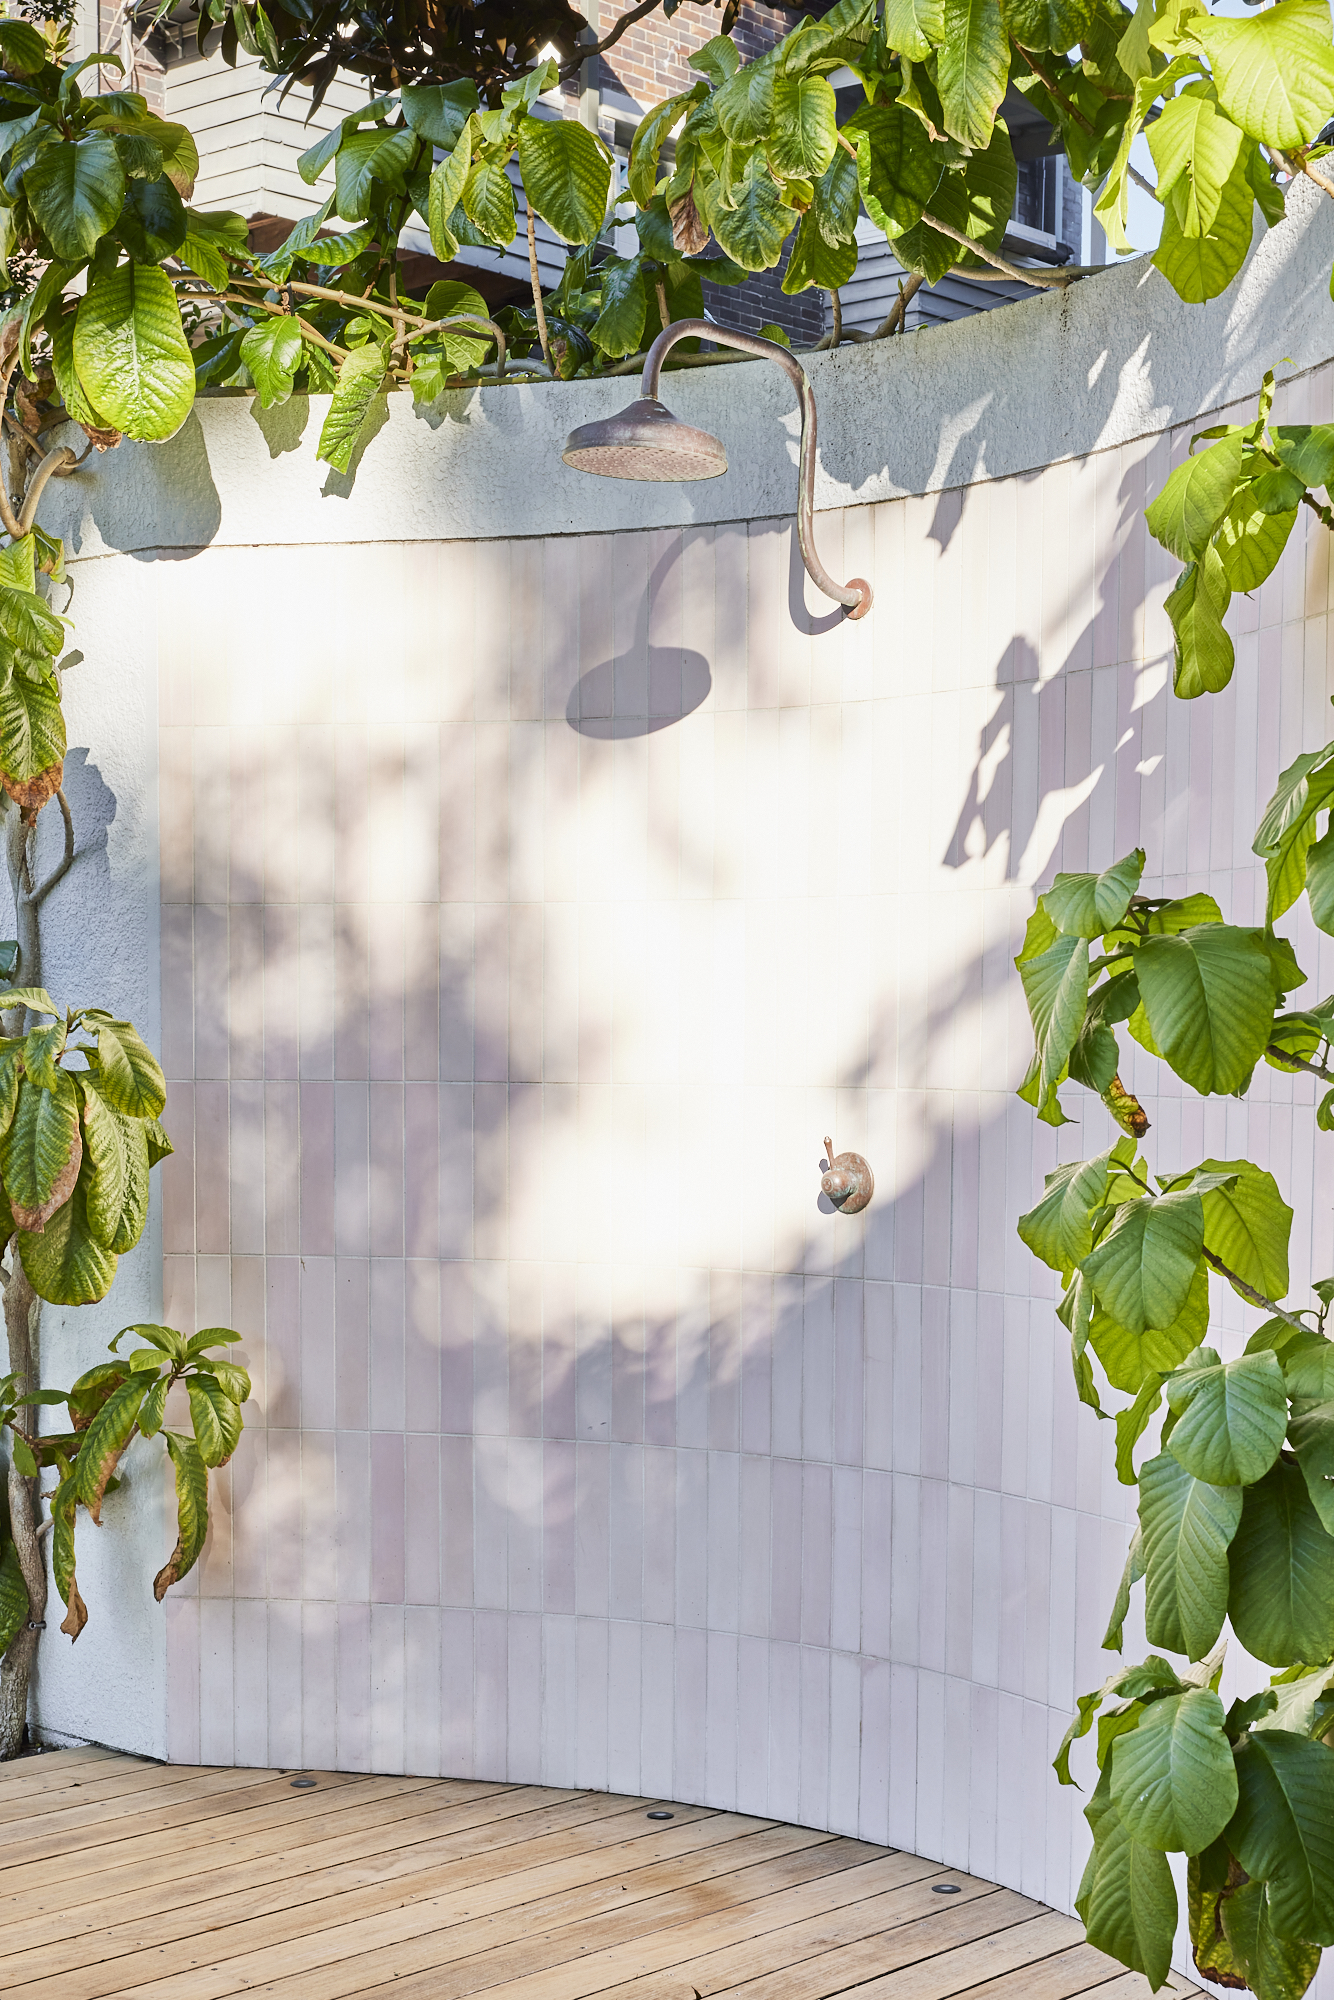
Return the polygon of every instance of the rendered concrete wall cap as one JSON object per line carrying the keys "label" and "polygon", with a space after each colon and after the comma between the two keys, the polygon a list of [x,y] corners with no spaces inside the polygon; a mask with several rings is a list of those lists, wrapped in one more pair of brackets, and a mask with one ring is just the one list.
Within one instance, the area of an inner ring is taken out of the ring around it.
{"label": "rendered concrete wall cap", "polygon": [[[561,463],[561,444],[575,425],[611,414],[625,402],[633,377],[458,392],[419,412],[405,392],[384,397],[353,480],[329,471],[314,456],[328,398],[297,398],[266,414],[244,394],[202,398],[180,434],[164,446],[123,446],[70,481],[49,485],[41,519],[79,556],[225,545],[440,540],[581,533],[782,516],[795,512],[798,419],[793,390],[774,369],[744,362],[668,375],[664,398],[684,420],[722,438],[731,466],[723,477],[678,487],[593,481]],[[1202,307],[1183,304],[1147,260],[1135,260],[1072,287],[926,333],[809,356],[807,362],[819,409],[821,442],[816,507],[840,507],[953,488],[1109,448],[1254,395],[1265,370],[1287,356],[1300,371],[1334,353],[1327,278],[1334,249],[1334,205],[1304,183],[1289,191],[1290,216],[1258,240],[1239,280],[1224,297]]]}

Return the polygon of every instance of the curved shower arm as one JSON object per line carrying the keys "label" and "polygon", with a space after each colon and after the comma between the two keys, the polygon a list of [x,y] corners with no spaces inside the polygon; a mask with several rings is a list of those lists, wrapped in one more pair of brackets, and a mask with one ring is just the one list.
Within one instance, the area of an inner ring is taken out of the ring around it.
{"label": "curved shower arm", "polygon": [[655,339],[645,360],[642,379],[644,397],[657,400],[662,363],[672,346],[686,338],[700,338],[775,361],[797,388],[801,412],[799,463],[798,540],[805,567],[821,592],[847,608],[849,619],[863,618],[872,603],[870,583],[857,577],[844,584],[837,583],[821,563],[814,544],[813,524],[817,426],[815,400],[807,376],[795,356],[781,344],[762,337],[727,329],[701,318],[672,322]]}

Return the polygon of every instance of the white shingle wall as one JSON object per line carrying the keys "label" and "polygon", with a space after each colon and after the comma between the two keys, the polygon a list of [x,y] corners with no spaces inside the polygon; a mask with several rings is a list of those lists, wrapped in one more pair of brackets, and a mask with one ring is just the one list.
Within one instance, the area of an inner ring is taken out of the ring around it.
{"label": "white shingle wall", "polygon": [[[316,468],[303,405],[263,420],[235,400],[207,405],[175,444],[99,467],[86,495],[61,493],[86,577],[133,576],[160,714],[162,1042],[176,1155],[162,1170],[166,1319],[240,1326],[257,1390],[199,1570],[166,1604],[166,1749],[178,1760],[445,1772],[680,1796],[908,1846],[1069,1907],[1084,1845],[1077,1799],[1046,1768],[1075,1696],[1107,1671],[1098,1644],[1129,1532],[1108,1429],[1076,1404],[1050,1280],[1013,1234],[1051,1166],[1109,1143],[1102,1108],[1071,1091],[1077,1122],[1054,1135],[1015,1100],[1029,1033],[1012,959],[1038,883],[1146,846],[1148,890],[1210,889],[1236,921],[1259,915],[1261,874],[1248,842],[1281,765],[1329,734],[1329,538],[1304,511],[1276,577],[1231,612],[1239,669],[1225,695],[1186,705],[1171,697],[1164,596],[1176,568],[1147,537],[1140,511],[1195,427],[1178,399],[1175,427],[1007,477],[821,513],[817,538],[831,570],[873,579],[873,614],[849,625],[800,582],[787,518],[637,527],[661,496],[588,485],[589,505],[623,507],[619,530],[558,534],[550,520],[580,498],[544,433],[618,384],[458,398],[430,432],[397,403],[350,502]],[[927,461],[996,357],[1062,341],[1059,381],[1100,378],[1093,289],[826,362],[819,375],[826,454],[840,477],[860,436],[873,466],[895,445],[888,398],[908,365]],[[1333,1270],[1330,1143],[1314,1131],[1310,1089],[1262,1069],[1248,1101],[1201,1102],[1129,1047],[1126,1077],[1147,1099],[1155,1170],[1246,1152],[1273,1168],[1295,1208],[1294,1275]],[[1306,271],[1327,271],[1324,216],[1270,239],[1273,323],[1144,303],[1107,319],[1107,379],[1144,387],[1218,378],[1241,340],[1307,353]],[[52,1689],[49,1722],[118,1741],[86,1640]],[[817,1210],[824,1132],[873,1163],[877,1198],[858,1220]],[[479,452],[515,534],[432,539]],[[753,370],[674,385],[684,410],[770,411]],[[1329,420],[1334,368],[1318,365],[1283,396],[1281,417]],[[287,542],[243,497],[301,478]],[[1312,994],[1334,988],[1334,946],[1293,925]],[[1217,1342],[1235,1352],[1248,1315],[1220,1297]],[[1158,279],[1121,271],[1096,281],[1108,302]]]}

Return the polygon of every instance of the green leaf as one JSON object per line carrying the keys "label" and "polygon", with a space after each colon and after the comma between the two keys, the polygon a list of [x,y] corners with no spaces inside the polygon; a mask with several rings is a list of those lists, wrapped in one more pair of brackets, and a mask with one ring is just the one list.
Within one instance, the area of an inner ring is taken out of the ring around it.
{"label": "green leaf", "polygon": [[166,1400],[170,1387],[170,1377],[163,1376],[150,1385],[139,1413],[138,1423],[141,1436],[152,1439],[161,1429],[164,1420]]}
{"label": "green leaf", "polygon": [[594,341],[605,353],[619,357],[636,352],[642,342],[647,311],[647,302],[640,259],[636,257],[625,262],[612,261],[602,266],[602,310],[591,331]]}
{"label": "green leaf", "polygon": [[224,1395],[239,1406],[249,1399],[252,1389],[250,1376],[244,1368],[209,1356],[207,1367],[208,1374],[216,1379]]}
{"label": "green leaf", "polygon": [[129,1118],[157,1118],[166,1105],[165,1079],[159,1063],[130,1022],[111,1018],[100,1010],[87,1010],[86,1018],[96,1026],[99,1066],[97,1087],[111,1106]]}
{"label": "green leaf", "polygon": [[1040,956],[1016,959],[1032,1021],[1039,1064],[1039,1094],[1040,1106],[1056,1088],[1083,1024],[1087,1005],[1089,954],[1087,940],[1061,934]]}
{"label": "green leaf", "polygon": [[100,1522],[101,1505],[106,1488],[133,1433],[139,1410],[149,1385],[145,1374],[133,1374],[107,1397],[83,1434],[75,1467],[75,1489],[78,1500],[86,1506],[95,1522]]}
{"label": "green leaf", "polygon": [[121,241],[136,261],[153,264],[181,250],[186,238],[188,225],[184,204],[172,181],[164,174],[152,180],[133,178],[128,183],[118,226]]}
{"label": "green leaf", "polygon": [[480,160],[471,167],[465,179],[460,201],[463,210],[487,242],[502,247],[513,240],[516,230],[516,215],[513,189],[503,166],[496,160]]}
{"label": "green leaf", "polygon": [[1334,1539],[1323,1529],[1299,1467],[1280,1459],[1262,1481],[1245,1489],[1242,1522],[1232,1547],[1229,1615],[1238,1640],[1254,1657],[1277,1667],[1327,1659],[1334,1653]]}
{"label": "green leaf", "polygon": [[1271,574],[1284,550],[1297,516],[1297,507],[1279,512],[1268,512],[1253,505],[1249,487],[1242,485],[1218,529],[1217,550],[1227,584],[1231,591],[1248,592],[1255,589]]}
{"label": "green leaf", "polygon": [[1037,51],[1050,50],[1062,55],[1073,48],[1087,34],[1093,10],[1092,0],[1002,0],[1003,19],[1008,32],[1022,48]]}
{"label": "green leaf", "polygon": [[[1253,1880],[1219,1898],[1219,1916],[1231,1957],[1231,1965],[1221,1968],[1246,1981],[1259,2000],[1300,2000],[1313,1979],[1320,1963],[1321,1948],[1318,1944],[1278,1936],[1272,1925],[1270,1885]],[[1216,1958],[1205,1962],[1216,1966]]]}
{"label": "green leaf", "polygon": [[59,784],[67,742],[64,718],[58,693],[45,679],[35,680],[16,670],[0,687],[0,772],[16,787],[35,786],[39,804],[52,795]]}
{"label": "green leaf", "polygon": [[171,1586],[190,1571],[203,1548],[208,1526],[207,1468],[193,1440],[170,1432],[163,1432],[174,1470],[178,1518],[178,1539],[172,1554],[154,1579],[154,1596],[160,1602]]}
{"label": "green leaf", "polygon": [[19,1563],[16,1546],[11,1538],[5,1541],[3,1556],[0,1560],[0,1655],[6,1651],[29,1617],[29,1599]]}
{"label": "green leaf", "polygon": [[341,364],[336,388],[321,431],[317,459],[326,461],[342,472],[347,472],[364,424],[384,379],[385,359],[379,347],[373,344],[352,350]]}
{"label": "green leaf", "polygon": [[1075,1902],[1090,1944],[1135,1971],[1143,1972],[1156,1989],[1166,1982],[1177,1921],[1177,1900],[1169,1866],[1163,1853],[1132,1838],[1100,1785],[1085,1813],[1094,1829],[1094,1843]]}
{"label": "green leaf", "polygon": [[76,1473],[71,1473],[62,1480],[50,1502],[50,1511],[53,1524],[52,1543],[52,1570],[57,1589],[69,1613],[60,1629],[76,1640],[87,1621],[87,1613],[76,1582],[74,1533],[76,1503]]}
{"label": "green leaf", "polygon": [[1275,1009],[1272,973],[1263,942],[1256,933],[1225,925],[1204,925],[1170,937],[1148,938],[1136,954],[1135,966],[1141,998],[1155,1043],[1174,1071],[1198,1092],[1224,1094],[1242,1091],[1264,1050]]}
{"label": "green leaf", "polygon": [[1197,304],[1221,295],[1236,277],[1250,248],[1253,233],[1254,193],[1243,161],[1221,189],[1218,208],[1204,234],[1186,226],[1195,219],[1182,182],[1177,183],[1165,203],[1161,237],[1152,261],[1184,301]]}
{"label": "green leaf", "polygon": [[444,85],[410,85],[400,88],[400,101],[407,124],[418,136],[434,146],[449,150],[456,145],[470,116],[480,108],[477,90],[471,78],[461,78]]}
{"label": "green leaf", "polygon": [[290,396],[304,355],[304,341],[296,319],[285,316],[272,317],[249,331],[241,341],[241,357],[249,371],[259,395],[261,406],[266,409],[285,402]]}
{"label": "green leaf", "polygon": [[979,151],[991,143],[995,115],[1005,93],[1010,67],[1009,43],[1001,15],[999,0],[943,0],[945,36],[937,57],[937,83],[947,131],[952,137]]}
{"label": "green leaf", "polygon": [[434,167],[430,175],[427,219],[433,248],[442,261],[450,262],[459,247],[457,237],[449,227],[450,219],[458,207],[471,167],[471,155],[475,138],[471,123],[465,125],[452,151]]}
{"label": "green leaf", "polygon": [[1043,1199],[1018,1220],[1018,1233],[1031,1251],[1052,1269],[1064,1272],[1081,1263],[1093,1247],[1089,1215],[1102,1204],[1112,1163],[1124,1165],[1133,1148],[1122,1142],[1088,1162],[1075,1162],[1059,1168],[1045,1177]]}
{"label": "green leaf", "polygon": [[40,1216],[42,1221],[24,1222],[21,1226],[40,1230],[49,1214],[68,1196],[79,1173],[82,1149],[79,1137],[79,1105],[71,1076],[60,1072],[55,1090],[44,1089],[25,1078],[20,1085],[15,1115],[0,1145],[0,1162],[6,1195],[25,1215]]}
{"label": "green leaf", "polygon": [[768,146],[770,163],[780,176],[814,179],[826,171],[837,148],[838,127],[835,94],[826,77],[815,75],[783,75],[775,80],[773,102],[773,124]]}
{"label": "green leaf", "polygon": [[[242,1340],[242,1336],[233,1329],[221,1327],[210,1327],[197,1332],[186,1344],[184,1359],[193,1360],[206,1353],[215,1346],[237,1344]],[[140,1327],[133,1329],[147,1335],[148,1329]],[[211,1368],[217,1364],[210,1363]]]}
{"label": "green leaf", "polygon": [[1171,1325],[1185,1306],[1196,1271],[1203,1242],[1203,1209],[1200,1195],[1184,1192],[1124,1203],[1094,1250],[1084,1259],[1083,1268],[1101,1303],[1131,1334]]}
{"label": "green leaf", "polygon": [[1145,1564],[1142,1531],[1137,1527],[1133,1533],[1107,1628],[1102,1641],[1102,1649],[1120,1651],[1123,1643],[1124,1619],[1128,1615],[1132,1588],[1145,1574]]}
{"label": "green leaf", "polygon": [[669,98],[648,111],[636,128],[631,144],[627,184],[630,193],[639,207],[646,207],[653,197],[656,187],[662,146],[672,131],[696,104],[708,97],[708,85],[701,80],[688,91]]}
{"label": "green leaf", "polygon": [[1151,1374],[1168,1374],[1199,1346],[1209,1323],[1208,1270],[1202,1258],[1195,1273],[1185,1306],[1169,1326],[1134,1334],[1100,1306],[1094,1311],[1090,1331],[1090,1341],[1112,1385],[1128,1393],[1137,1394]]}
{"label": "green leaf", "polygon": [[1293,1413],[1288,1431],[1313,1506],[1326,1532],[1334,1535],[1334,1401],[1325,1401]]}
{"label": "green leaf", "polygon": [[1314,138],[1328,118],[1334,97],[1334,51],[1331,47],[1331,18],[1326,0],[1280,0],[1277,5],[1248,19],[1224,19],[1205,14],[1192,21],[1191,28],[1208,53],[1223,111],[1252,138],[1286,152]]}
{"label": "green leaf", "polygon": [[1242,1520],[1243,1494],[1238,1487],[1219,1487],[1192,1478],[1170,1453],[1162,1453],[1141,1467],[1139,1511],[1146,1579],[1145,1629],[1149,1642],[1198,1660],[1207,1656],[1217,1639],[1228,1611],[1230,1576],[1227,1553]]}
{"label": "green leaf", "polygon": [[94,133],[77,141],[60,140],[42,147],[23,175],[23,188],[36,220],[45,232],[57,257],[72,259],[91,258],[101,239],[116,225],[121,209],[127,183],[113,139]]}
{"label": "green leaf", "polygon": [[935,48],[941,45],[946,37],[944,0],[886,0],[883,21],[883,33],[888,47],[899,52],[914,62],[925,62]]}
{"label": "green leaf", "polygon": [[779,260],[784,242],[797,219],[792,210],[781,205],[778,191],[762,154],[757,151],[748,158],[743,176],[731,189],[732,207],[709,212],[714,234],[723,251],[745,270],[756,271],[772,268]]}
{"label": "green leaf", "polygon": [[110,1344],[112,1351],[126,1334],[135,1334],[174,1363],[183,1362],[193,1357],[193,1343],[187,1344],[179,1332],[172,1328],[156,1323],[133,1323],[121,1329]]}
{"label": "green leaf", "polygon": [[[1218,213],[1226,184],[1238,165],[1244,140],[1241,130],[1221,112],[1211,94],[1197,94],[1192,87],[1165,104],[1158,119],[1148,127],[1148,142],[1158,173],[1157,194],[1164,204],[1171,193],[1178,193],[1175,209],[1179,226],[1187,236],[1206,236]],[[1217,451],[1242,442],[1237,437],[1212,448]]]}
{"label": "green leaf", "polygon": [[1117,1738],[1111,1754],[1111,1793],[1114,1806],[1131,1838],[1163,1851],[1199,1852],[1220,1835],[1236,1809],[1238,1791],[1231,1747],[1223,1731],[1224,1707],[1216,1693],[1205,1687],[1150,1703],[1136,1729]]}
{"label": "green leaf", "polygon": [[1265,860],[1269,887],[1266,915],[1271,924],[1294,903],[1305,885],[1308,853],[1316,837],[1315,816],[1334,799],[1334,744],[1321,750],[1302,754],[1283,771],[1254,838],[1253,851]]}
{"label": "green leaf", "polygon": [[1126,1485],[1138,1484],[1133,1461],[1133,1450],[1160,1405],[1163,1377],[1159,1372],[1153,1371],[1146,1374],[1132,1405],[1115,1416],[1116,1446],[1115,1462],[1119,1481]]}
{"label": "green leaf", "polygon": [[1183,460],[1172,472],[1160,492],[1144,512],[1150,532],[1169,552],[1188,562],[1202,553],[1226,512],[1240,481],[1244,439],[1240,431]]}
{"label": "green leaf", "polygon": [[689,66],[699,71],[719,88],[735,75],[740,65],[740,55],[734,42],[727,35],[719,34],[689,56]]}
{"label": "green leaf", "polygon": [[201,1457],[207,1466],[216,1467],[226,1463],[234,1451],[242,1429],[242,1411],[212,1375],[197,1375],[188,1378],[187,1386],[192,1425]]}
{"label": "green leaf", "polygon": [[41,71],[48,59],[48,46],[43,36],[35,27],[20,19],[6,19],[0,22],[0,52],[3,56],[4,69],[12,76],[35,76]]}
{"label": "green leaf", "polygon": [[1242,1281],[1274,1300],[1283,1299],[1289,1287],[1288,1248],[1293,1212],[1283,1200],[1274,1177],[1246,1160],[1208,1160],[1201,1162],[1196,1173],[1236,1175],[1234,1185],[1204,1192],[1205,1245]]}
{"label": "green leaf", "polygon": [[712,98],[712,108],[718,127],[726,138],[738,143],[751,142],[766,137],[772,124],[774,87],[776,71],[775,52],[771,50],[768,55],[743,66]]}
{"label": "green leaf", "polygon": [[1138,889],[1145,862],[1145,850],[1138,849],[1100,874],[1057,874],[1053,886],[1043,893],[1043,902],[1060,931],[1088,939],[1096,938],[1119,923],[1128,910],[1131,899]]}
{"label": "green leaf", "polygon": [[1278,1456],[1286,1431],[1288,1411],[1285,1380],[1276,1356],[1271,1352],[1244,1355],[1237,1360],[1178,1373],[1166,1381],[1167,1401],[1179,1417],[1166,1447],[1184,1468],[1195,1477],[1216,1485],[1248,1485],[1263,1477]]}
{"label": "green leaf", "polygon": [[150,1167],[157,1164],[174,1152],[174,1148],[164,1128],[157,1119],[144,1120],[149,1163]]}
{"label": "green leaf", "polygon": [[543,120],[528,116],[519,124],[518,157],[525,191],[534,210],[565,242],[582,244],[592,242],[600,232],[606,215],[612,169],[594,133],[573,119]]}
{"label": "green leaf", "polygon": [[862,105],[845,124],[844,135],[857,147],[857,172],[861,195],[870,219],[890,237],[919,224],[923,208],[930,204],[941,177],[940,163],[918,118],[896,101]]}
{"label": "green leaf", "polygon": [[1248,1875],[1268,1882],[1271,1924],[1278,1935],[1324,1944],[1334,1943],[1334,1751],[1305,1737],[1278,1729],[1249,1734],[1236,1748],[1235,1761],[1239,1792],[1237,1809],[1226,1833],[1227,1843]]}
{"label": "green leaf", "polygon": [[50,1218],[41,1234],[19,1230],[17,1240],[25,1274],[38,1296],[53,1304],[74,1305],[94,1303],[106,1295],[115,1275],[117,1256],[99,1243],[88,1226],[84,1187],[79,1180],[69,1198]]}
{"label": "green leaf", "polygon": [[1328,487],[1334,476],[1334,424],[1328,425],[1272,426],[1270,436],[1276,453],[1284,465],[1291,470],[1309,487]]}
{"label": "green leaf", "polygon": [[155,267],[130,263],[94,279],[79,306],[75,326],[73,356],[80,380],[103,417],[128,437],[149,441],[169,438],[180,428],[193,403],[195,388],[194,359],[183,332],[175,293],[165,273]]}

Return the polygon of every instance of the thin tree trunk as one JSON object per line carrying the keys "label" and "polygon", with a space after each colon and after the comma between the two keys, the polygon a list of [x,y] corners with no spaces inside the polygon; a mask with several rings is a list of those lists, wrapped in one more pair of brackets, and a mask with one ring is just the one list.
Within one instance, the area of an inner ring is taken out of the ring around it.
{"label": "thin tree trunk", "polygon": [[[29,1617],[0,1662],[0,1761],[18,1756],[25,1745],[30,1681],[46,1612],[47,1580],[44,1554],[37,1536],[39,1480],[23,1478],[11,1460],[8,1472],[10,1527],[29,1598]],[[9,802],[5,828],[5,853],[13,897],[20,954],[18,980],[27,987],[42,984],[39,905],[32,893],[31,862],[33,828],[23,825],[18,805]],[[28,1281],[15,1247],[11,1255],[12,1268],[4,1282],[3,1304],[11,1373],[21,1394],[39,1387],[40,1304]],[[22,1009],[4,1023],[10,1032],[23,1033],[25,1015]],[[25,1428],[36,1429],[36,1410],[23,1412]]]}

